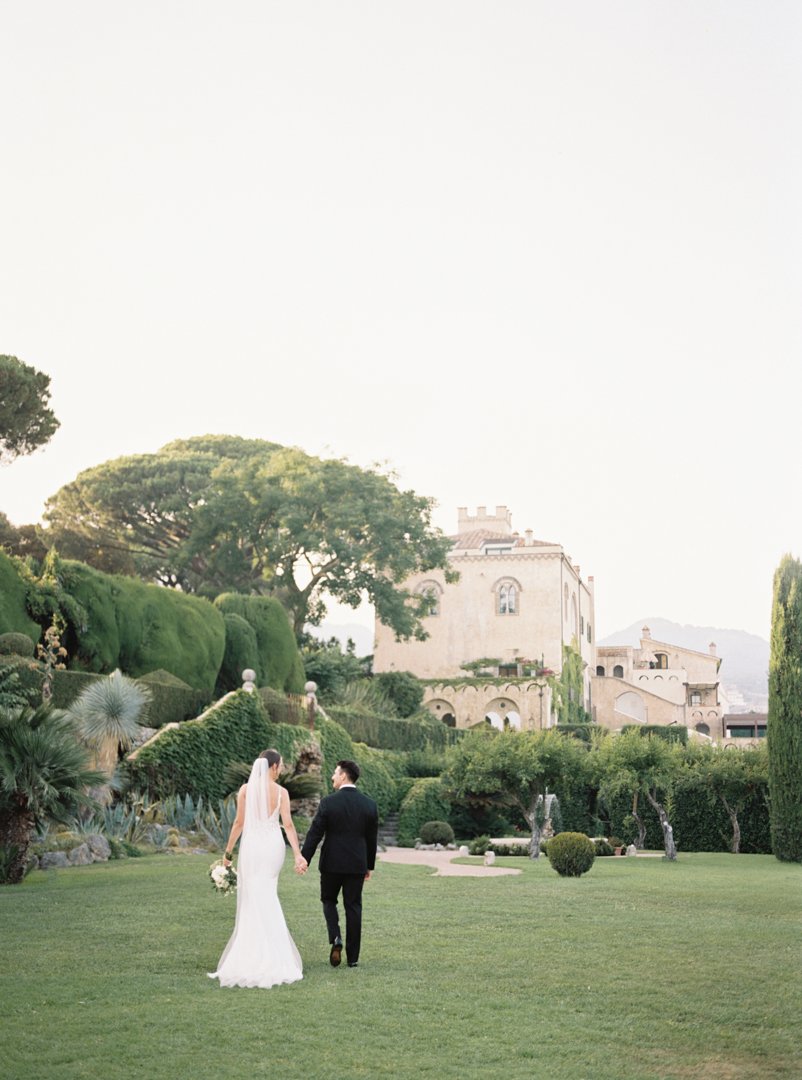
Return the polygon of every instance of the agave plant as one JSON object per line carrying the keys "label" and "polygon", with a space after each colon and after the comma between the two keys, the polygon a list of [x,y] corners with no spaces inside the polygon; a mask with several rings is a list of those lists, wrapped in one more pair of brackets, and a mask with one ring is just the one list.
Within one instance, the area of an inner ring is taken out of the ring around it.
{"label": "agave plant", "polygon": [[160,815],[164,824],[174,827],[182,831],[188,831],[197,827],[197,820],[203,813],[203,797],[199,796],[196,803],[189,793],[183,797],[179,794],[167,798],[162,802]]}
{"label": "agave plant", "polygon": [[219,850],[224,850],[236,815],[236,799],[233,795],[224,800],[220,800],[216,807],[210,804],[196,814],[196,825]]}
{"label": "agave plant", "polygon": [[130,747],[137,732],[150,699],[150,692],[146,687],[116,670],[107,678],[96,682],[87,687],[70,708],[70,713],[74,718],[83,739],[90,746],[98,750],[111,744],[124,750]]}

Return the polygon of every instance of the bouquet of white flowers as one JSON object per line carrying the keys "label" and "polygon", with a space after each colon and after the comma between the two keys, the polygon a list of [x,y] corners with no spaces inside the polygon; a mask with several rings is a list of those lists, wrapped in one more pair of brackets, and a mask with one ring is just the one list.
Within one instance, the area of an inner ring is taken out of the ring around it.
{"label": "bouquet of white flowers", "polygon": [[237,873],[233,865],[225,866],[223,860],[218,860],[211,865],[209,869],[209,875],[216,893],[223,895],[235,893],[237,886]]}

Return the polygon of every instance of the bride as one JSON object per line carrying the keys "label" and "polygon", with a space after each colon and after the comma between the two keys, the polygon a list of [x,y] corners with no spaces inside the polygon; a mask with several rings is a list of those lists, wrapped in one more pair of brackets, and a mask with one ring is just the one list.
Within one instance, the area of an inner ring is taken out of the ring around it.
{"label": "bride", "polygon": [[237,799],[237,813],[229,836],[224,862],[229,865],[234,844],[242,833],[239,858],[236,920],[233,933],[222,954],[216,970],[208,976],[219,980],[221,986],[267,987],[301,980],[303,972],[300,955],[288,930],[277,892],[278,875],[284,863],[285,845],[279,824],[279,813],[295,857],[295,869],[301,874],[306,868],[291,815],[288,792],[276,782],[282,767],[281,754],[269,748],[253,764],[248,782],[240,788]]}

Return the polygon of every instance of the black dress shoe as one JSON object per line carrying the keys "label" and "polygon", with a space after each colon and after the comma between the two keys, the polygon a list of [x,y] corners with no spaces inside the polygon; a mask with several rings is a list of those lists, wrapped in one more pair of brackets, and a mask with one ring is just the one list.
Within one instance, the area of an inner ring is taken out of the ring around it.
{"label": "black dress shoe", "polygon": [[336,967],[340,965],[343,946],[341,939],[337,938],[331,946],[330,957],[330,962],[331,966]]}
{"label": "black dress shoe", "polygon": [[350,968],[354,968],[358,967],[358,961],[349,961],[347,965]]}

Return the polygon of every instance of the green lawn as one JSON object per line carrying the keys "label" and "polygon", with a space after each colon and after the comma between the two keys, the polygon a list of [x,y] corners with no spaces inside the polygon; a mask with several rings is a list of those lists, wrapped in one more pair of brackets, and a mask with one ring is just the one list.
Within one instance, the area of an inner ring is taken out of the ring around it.
{"label": "green lawn", "polygon": [[363,954],[360,969],[330,969],[315,872],[298,879],[287,863],[280,889],[287,919],[306,964],[303,982],[270,990],[222,989],[208,977],[232,928],[235,900],[213,895],[206,873],[211,856],[161,856],[32,875],[21,886],[0,888],[0,921],[3,943],[0,1075],[9,1078],[257,1078],[404,1077],[624,1080],[802,1077],[802,867],[779,863],[771,857],[688,854],[671,864],[658,859],[598,859],[590,873],[579,879],[560,879],[545,860],[499,859],[498,864],[524,868],[522,876],[495,878],[436,878],[425,868],[384,865],[366,886]]}

